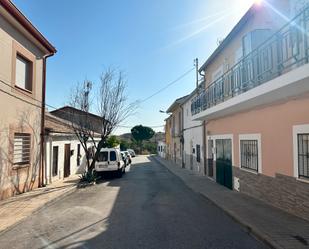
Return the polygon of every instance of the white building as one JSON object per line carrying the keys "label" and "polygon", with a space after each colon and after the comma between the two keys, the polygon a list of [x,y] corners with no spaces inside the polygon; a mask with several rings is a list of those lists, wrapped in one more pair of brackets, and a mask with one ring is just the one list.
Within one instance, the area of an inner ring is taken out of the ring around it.
{"label": "white building", "polygon": [[191,110],[191,101],[195,98],[196,94],[196,90],[195,90],[187,97],[182,105],[183,115],[183,159],[185,168],[189,169],[204,175],[206,171],[204,159],[204,154],[205,145],[204,147],[205,136],[203,130],[204,125],[202,121],[193,121]]}
{"label": "white building", "polygon": [[55,116],[49,113],[46,113],[45,128],[46,133],[45,148],[45,162],[46,176],[45,183],[50,183],[60,179],[63,179],[71,175],[83,173],[85,171],[86,163],[86,159],[84,150],[80,142],[75,135],[70,125],[70,122]]}
{"label": "white building", "polygon": [[166,158],[166,143],[163,141],[158,141],[157,150],[159,156],[163,158]]}

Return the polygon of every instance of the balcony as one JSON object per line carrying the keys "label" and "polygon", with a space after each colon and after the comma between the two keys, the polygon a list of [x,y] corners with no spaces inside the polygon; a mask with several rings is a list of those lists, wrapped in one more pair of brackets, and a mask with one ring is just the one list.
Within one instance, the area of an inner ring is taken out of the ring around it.
{"label": "balcony", "polygon": [[195,120],[202,120],[206,118],[214,118],[240,111],[260,105],[270,103],[280,99],[295,96],[309,90],[309,81],[304,82],[305,78],[309,77],[309,66],[308,62],[309,48],[309,5],[304,10],[293,19],[254,50],[226,72],[218,79],[199,92],[199,95],[191,102],[191,112]]}

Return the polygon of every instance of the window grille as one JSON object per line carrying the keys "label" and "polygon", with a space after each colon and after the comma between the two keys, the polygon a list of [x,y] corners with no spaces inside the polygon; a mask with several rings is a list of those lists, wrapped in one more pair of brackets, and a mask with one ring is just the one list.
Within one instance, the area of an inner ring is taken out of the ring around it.
{"label": "window grille", "polygon": [[31,143],[31,136],[30,134],[22,133],[15,133],[14,136],[14,147],[13,160],[13,164],[19,165],[23,164],[27,164],[30,163]]}
{"label": "window grille", "polygon": [[256,140],[242,140],[240,141],[241,157],[241,168],[243,168],[251,170],[258,172],[258,141]]}

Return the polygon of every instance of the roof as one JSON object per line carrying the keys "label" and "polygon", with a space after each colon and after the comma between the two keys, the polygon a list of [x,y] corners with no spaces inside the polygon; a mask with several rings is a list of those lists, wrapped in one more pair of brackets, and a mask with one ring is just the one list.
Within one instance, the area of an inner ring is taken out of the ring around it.
{"label": "roof", "polygon": [[24,15],[10,0],[0,0],[0,4],[15,20],[33,36],[36,40],[40,42],[45,49],[50,53],[53,54],[57,52],[56,48],[43,36],[40,32]]}
{"label": "roof", "polygon": [[74,132],[70,125],[70,122],[66,120],[60,118],[53,115],[48,112],[46,112],[45,115],[45,130],[49,132],[62,133],[70,133],[70,134],[74,133]]}
{"label": "roof", "polygon": [[244,24],[255,14],[258,9],[256,4],[253,4],[251,7],[240,20],[234,27],[227,36],[220,44],[216,49],[201,67],[200,66],[199,72],[201,72],[205,70],[205,69],[215,58],[229,43],[238,33],[243,27]]}
{"label": "roof", "polygon": [[169,113],[173,112],[176,108],[184,103],[186,99],[189,95],[188,95],[181,97],[175,100],[172,105],[168,108],[166,112]]}
{"label": "roof", "polygon": [[[45,115],[45,130],[50,133],[56,133],[69,135],[67,134],[75,134],[73,129],[72,124],[70,121],[60,118],[54,115],[49,112],[46,112]],[[95,132],[95,136],[100,136],[100,134]]]}
{"label": "roof", "polygon": [[81,118],[84,118],[86,113],[87,116],[86,116],[88,124],[91,124],[91,129],[97,133],[101,133],[102,131],[102,123],[104,120],[103,118],[97,115],[91,113],[85,112],[76,108],[69,106],[65,106],[63,107],[50,112],[52,115],[57,116],[57,117],[70,122],[76,123],[76,124],[80,122],[79,126],[80,125],[83,126],[84,124],[83,125],[84,120]]}

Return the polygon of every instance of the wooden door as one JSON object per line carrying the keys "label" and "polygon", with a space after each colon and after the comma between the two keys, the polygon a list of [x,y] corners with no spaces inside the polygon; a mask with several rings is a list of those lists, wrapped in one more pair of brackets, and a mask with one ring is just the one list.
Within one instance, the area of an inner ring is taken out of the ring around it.
{"label": "wooden door", "polygon": [[70,161],[71,155],[70,144],[65,144],[64,157],[64,177],[66,177],[70,176]]}

